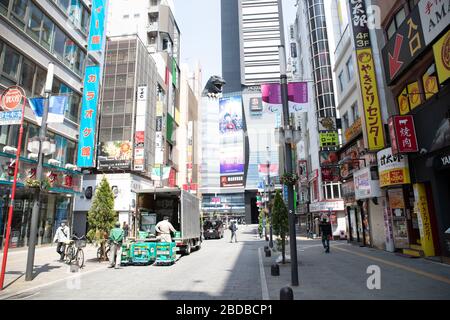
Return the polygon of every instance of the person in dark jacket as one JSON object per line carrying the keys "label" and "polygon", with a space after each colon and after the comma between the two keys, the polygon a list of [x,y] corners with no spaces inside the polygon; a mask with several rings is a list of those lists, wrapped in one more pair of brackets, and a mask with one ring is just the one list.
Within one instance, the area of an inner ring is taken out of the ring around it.
{"label": "person in dark jacket", "polygon": [[330,251],[330,239],[332,235],[332,228],[330,223],[328,223],[326,219],[322,219],[322,221],[319,225],[319,228],[321,232],[322,236],[322,242],[326,253],[329,253]]}

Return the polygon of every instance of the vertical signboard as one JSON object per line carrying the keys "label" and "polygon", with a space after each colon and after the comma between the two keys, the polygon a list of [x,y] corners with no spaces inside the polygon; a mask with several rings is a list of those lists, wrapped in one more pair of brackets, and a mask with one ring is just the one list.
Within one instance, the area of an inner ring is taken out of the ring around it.
{"label": "vertical signboard", "polygon": [[148,90],[147,86],[140,86],[139,85],[137,95],[136,120],[135,130],[134,145],[134,162],[133,171],[144,171],[145,167],[145,140],[146,118],[147,102]]}
{"label": "vertical signboard", "polygon": [[427,256],[434,256],[435,254],[433,239],[432,234],[432,228],[430,218],[430,213],[428,208],[428,204],[425,186],[423,183],[413,184],[414,192],[415,203],[414,210],[416,211],[418,220],[421,241],[421,245],[426,257]]}
{"label": "vertical signboard", "polygon": [[[220,152],[220,176],[222,186],[239,186],[243,185],[244,165],[243,134],[242,101],[241,96],[233,96],[226,98],[221,98],[219,102],[219,127],[221,144],[222,148]],[[232,181],[236,183],[230,185],[230,180],[226,178],[228,176],[233,176]]]}
{"label": "vertical signboard", "polygon": [[105,24],[106,8],[106,4],[107,0],[92,0],[91,20],[90,24],[88,44],[88,51],[102,51],[103,49],[105,38]]}
{"label": "vertical signboard", "polygon": [[360,86],[362,93],[368,145],[369,150],[376,151],[385,148],[383,126],[381,115],[381,111],[378,94],[378,88],[375,73],[375,67],[371,45],[370,36],[368,25],[368,17],[364,0],[349,0],[350,14],[354,40],[356,48],[356,55],[359,74]]}
{"label": "vertical signboard", "polygon": [[163,133],[162,135],[163,127],[163,102],[161,101],[157,101],[156,106],[156,123],[155,144],[155,164],[158,165],[163,164]]}
{"label": "vertical signboard", "polygon": [[401,153],[411,153],[418,152],[418,144],[415,129],[414,123],[413,116],[409,115],[410,116],[394,116],[389,119],[389,127],[391,138],[392,151],[394,154]]}
{"label": "vertical signboard", "polygon": [[95,151],[96,122],[97,118],[97,110],[100,79],[100,67],[98,66],[90,66],[86,67],[84,83],[80,124],[80,130],[78,146],[77,166],[81,168],[95,167],[94,159]]}
{"label": "vertical signboard", "polygon": [[[437,72],[440,84],[443,84],[450,76],[450,30],[443,35],[441,39],[439,39],[433,47],[433,49],[436,65]],[[448,12],[447,17],[450,17],[450,12]]]}

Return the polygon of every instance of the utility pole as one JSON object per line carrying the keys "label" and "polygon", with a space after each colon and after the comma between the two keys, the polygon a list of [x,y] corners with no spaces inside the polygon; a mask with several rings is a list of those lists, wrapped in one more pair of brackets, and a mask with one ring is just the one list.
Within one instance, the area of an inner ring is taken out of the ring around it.
{"label": "utility pole", "polygon": [[33,280],[33,272],[35,253],[35,248],[37,240],[37,232],[39,220],[39,215],[41,200],[41,191],[43,171],[43,156],[42,147],[46,137],[47,131],[47,122],[50,96],[52,89],[54,70],[54,64],[49,62],[45,87],[45,95],[41,127],[39,133],[39,145],[38,160],[36,172],[36,179],[41,183],[40,187],[35,190],[32,213],[30,232],[28,252],[26,270],[25,281],[29,281]]}
{"label": "utility pole", "polygon": [[[272,250],[273,246],[273,236],[272,217],[272,212],[270,208],[271,192],[270,170],[270,158],[269,156],[267,163],[267,176],[268,200],[267,198],[268,205],[268,209],[270,225],[269,224],[270,229],[269,240],[269,246]],[[267,145],[267,150],[269,153],[269,148]]]}
{"label": "utility pole", "polygon": [[[292,149],[291,145],[294,133],[290,125],[289,109],[288,102],[288,88],[286,70],[286,62],[285,49],[283,45],[279,46],[280,66],[280,72],[281,94],[283,110],[283,122],[284,126],[283,130],[284,134],[285,152],[285,170],[286,174],[293,174],[292,157]],[[297,252],[296,238],[295,221],[294,198],[293,184],[288,184],[288,206],[290,243],[291,265],[291,281],[293,286],[299,286],[298,275]],[[291,139],[286,139],[289,134]]]}

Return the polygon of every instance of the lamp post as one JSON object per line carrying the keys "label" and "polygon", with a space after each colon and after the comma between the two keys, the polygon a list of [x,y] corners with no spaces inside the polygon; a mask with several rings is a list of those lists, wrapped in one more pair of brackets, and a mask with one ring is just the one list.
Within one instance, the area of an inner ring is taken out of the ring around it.
{"label": "lamp post", "polygon": [[[280,72],[281,94],[283,110],[283,116],[285,152],[285,172],[288,174],[293,174],[292,157],[292,152],[291,145],[294,133],[290,125],[288,98],[288,90],[286,70],[286,58],[284,45],[279,45],[280,68]],[[294,195],[293,184],[288,184],[288,207],[289,223],[290,243],[291,265],[291,281],[293,286],[299,286],[298,275],[297,252],[296,237],[294,203]]]}
{"label": "lamp post", "polygon": [[[38,160],[36,172],[36,179],[41,182],[43,174],[43,155],[44,144],[46,144],[47,122],[50,96],[52,89],[54,70],[54,64],[50,62],[48,68],[45,86],[45,95],[41,126],[39,133],[39,137]],[[26,269],[25,281],[29,281],[33,280],[33,272],[35,253],[35,248],[37,240],[37,233],[41,200],[41,189],[40,187],[35,190],[31,221],[29,244]]]}
{"label": "lamp post", "polygon": [[[270,220],[269,229],[269,246],[272,250],[273,246],[273,236],[272,217],[272,212],[270,208],[271,192],[270,170],[270,156],[268,157],[267,166],[267,188],[268,192],[267,196],[268,196],[267,202],[268,200],[268,205],[267,207],[269,215],[269,222]],[[267,150],[269,153],[269,148],[267,145]]]}

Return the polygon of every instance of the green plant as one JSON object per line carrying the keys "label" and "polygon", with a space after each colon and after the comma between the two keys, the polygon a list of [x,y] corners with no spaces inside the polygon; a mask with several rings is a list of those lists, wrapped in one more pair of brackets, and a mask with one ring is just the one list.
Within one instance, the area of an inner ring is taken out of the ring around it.
{"label": "green plant", "polygon": [[26,187],[31,188],[40,188],[43,190],[48,190],[51,186],[51,184],[48,178],[45,178],[41,181],[35,179],[28,178],[25,182]]}
{"label": "green plant", "polygon": [[103,177],[99,187],[97,189],[94,196],[91,208],[88,213],[88,218],[89,230],[86,237],[91,241],[101,246],[101,260],[107,260],[105,245],[109,232],[114,226],[114,224],[117,219],[117,214],[114,210],[114,195],[106,177]]}
{"label": "green plant", "polygon": [[294,173],[284,173],[280,178],[280,182],[284,185],[295,185],[299,179],[298,175]]}
{"label": "green plant", "polygon": [[285,264],[285,253],[286,237],[289,231],[288,210],[279,191],[276,192],[276,193],[272,210],[272,225],[274,234],[280,237],[281,241],[282,253],[282,263]]}

